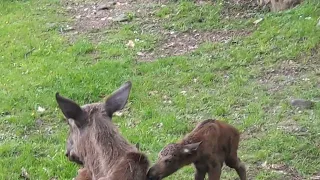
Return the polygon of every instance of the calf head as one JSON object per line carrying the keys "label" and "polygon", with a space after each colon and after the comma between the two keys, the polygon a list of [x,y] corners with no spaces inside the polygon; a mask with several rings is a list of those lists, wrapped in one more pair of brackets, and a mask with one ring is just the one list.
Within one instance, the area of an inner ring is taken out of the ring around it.
{"label": "calf head", "polygon": [[177,144],[172,143],[163,148],[159,153],[157,162],[150,168],[147,174],[148,179],[151,180],[159,180],[164,178],[172,174],[184,166],[189,164],[193,162],[197,155],[197,150],[201,142],[190,144],[185,145]]}
{"label": "calf head", "polygon": [[124,107],[127,102],[131,87],[131,82],[128,81],[112,94],[109,96],[105,102],[101,103],[85,104],[87,105],[80,106],[75,102],[67,98],[60,96],[59,93],[56,93],[56,100],[62,112],[66,118],[69,126],[69,134],[67,139],[66,148],[66,155],[69,159],[71,161],[81,164],[85,163],[84,158],[88,150],[92,149],[92,141],[97,138],[90,139],[90,134],[102,132],[107,131],[103,125],[108,121],[111,121],[113,113],[124,108]]}

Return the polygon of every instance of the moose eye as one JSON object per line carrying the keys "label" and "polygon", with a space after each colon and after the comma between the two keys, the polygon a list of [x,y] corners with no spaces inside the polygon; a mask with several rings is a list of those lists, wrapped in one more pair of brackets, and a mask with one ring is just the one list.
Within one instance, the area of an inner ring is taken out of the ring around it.
{"label": "moose eye", "polygon": [[171,160],[170,159],[166,159],[165,162],[167,164],[171,163]]}

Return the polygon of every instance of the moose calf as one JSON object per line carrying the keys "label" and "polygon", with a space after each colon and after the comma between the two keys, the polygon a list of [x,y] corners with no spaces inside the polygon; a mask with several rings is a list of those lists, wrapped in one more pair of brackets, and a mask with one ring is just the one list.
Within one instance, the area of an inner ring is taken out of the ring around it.
{"label": "moose calf", "polygon": [[241,180],[246,180],[246,172],[245,165],[240,160],[237,155],[237,151],[240,137],[238,130],[232,126],[217,120],[205,120],[197,125],[194,130],[183,138],[181,142],[169,144],[161,150],[158,156],[158,161],[148,170],[147,176],[149,180],[160,180],[172,174],[181,168],[192,163],[193,163],[196,169],[195,180],[203,180],[208,172],[209,180],[216,180],[220,179],[221,171],[224,162],[230,167],[235,169]]}
{"label": "moose calf", "polygon": [[127,82],[107,98],[106,102],[88,104],[86,105],[80,106],[72,100],[65,98],[56,93],[56,99],[60,109],[66,118],[69,125],[69,135],[67,141],[66,156],[72,161],[84,166],[84,169],[80,169],[76,178],[79,180],[86,180],[90,179],[95,180],[104,179],[113,180],[117,179],[126,180],[145,180],[149,164],[146,156],[140,152],[136,147],[132,145],[124,138],[120,134],[117,128],[112,122],[112,117],[115,111],[123,109],[128,99],[131,87],[131,82]]}

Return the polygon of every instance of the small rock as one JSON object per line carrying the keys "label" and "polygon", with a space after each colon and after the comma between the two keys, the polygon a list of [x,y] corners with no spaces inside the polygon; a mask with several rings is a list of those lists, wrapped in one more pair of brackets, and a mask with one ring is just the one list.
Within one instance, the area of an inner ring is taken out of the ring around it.
{"label": "small rock", "polygon": [[37,112],[40,112],[41,113],[45,111],[45,108],[38,106]]}
{"label": "small rock", "polygon": [[65,9],[70,10],[74,9],[73,8],[69,6]]}
{"label": "small rock", "polygon": [[62,30],[65,32],[67,32],[75,30],[76,29],[70,26],[68,26]]}
{"label": "small rock", "polygon": [[253,22],[255,25],[259,23],[264,19],[262,18],[260,18],[258,19]]}
{"label": "small rock", "polygon": [[182,95],[186,95],[187,93],[187,91],[182,91],[180,92]]}
{"label": "small rock", "polygon": [[26,169],[24,168],[22,168],[21,171],[21,175],[20,176],[26,180],[29,180],[30,178],[28,173]]}
{"label": "small rock", "polygon": [[86,8],[82,11],[86,11],[85,12],[89,10],[89,8]]}
{"label": "small rock", "polygon": [[197,83],[198,79],[196,78],[194,78],[193,81],[195,83]]}
{"label": "small rock", "polygon": [[123,116],[123,112],[119,111],[118,111],[114,113],[114,115],[119,117]]}
{"label": "small rock", "polygon": [[126,46],[130,48],[134,48],[135,45],[133,41],[131,40],[130,39],[126,45]]}
{"label": "small rock", "polygon": [[292,99],[291,102],[290,102],[292,106],[302,109],[311,109],[313,106],[314,104],[315,103],[309,100],[299,99]]}
{"label": "small rock", "polygon": [[144,53],[142,52],[137,52],[137,55],[140,56],[144,56]]}
{"label": "small rock", "polygon": [[156,91],[151,91],[147,94],[150,96],[152,96],[158,94],[158,91],[154,90]]}
{"label": "small rock", "polygon": [[106,17],[102,18],[101,17],[101,21],[104,21],[108,18]]}
{"label": "small rock", "polygon": [[38,126],[42,126],[43,125],[43,121],[41,119],[37,119],[36,122],[36,123]]}
{"label": "small rock", "polygon": [[116,2],[112,2],[110,3],[98,5],[100,6],[96,9],[101,10],[108,10],[114,8],[114,5],[116,5]]}
{"label": "small rock", "polygon": [[120,15],[114,18],[113,19],[114,22],[124,22],[129,20],[128,16],[125,14],[120,14]]}

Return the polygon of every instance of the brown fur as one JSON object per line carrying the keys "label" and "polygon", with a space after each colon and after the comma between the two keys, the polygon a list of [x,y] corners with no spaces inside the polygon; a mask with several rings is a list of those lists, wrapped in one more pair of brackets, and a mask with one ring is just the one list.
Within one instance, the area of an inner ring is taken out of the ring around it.
{"label": "brown fur", "polygon": [[[129,152],[138,153],[137,148],[129,143],[126,139],[122,137],[117,128],[112,122],[112,117],[113,113],[123,108],[127,101],[131,87],[131,83],[129,81],[115,92],[103,103],[98,103],[88,104],[81,107],[71,100],[63,97],[57,93],[56,96],[57,101],[60,108],[67,119],[70,129],[67,141],[67,150],[66,155],[70,160],[79,164],[83,164],[84,168],[91,174],[92,180],[97,180],[100,178],[110,176],[118,165],[120,159],[126,157]],[[148,165],[142,165],[144,166],[134,167],[136,169],[140,168],[140,172],[147,171]],[[127,174],[129,178],[132,177],[139,176],[132,172]],[[139,179],[144,179],[145,175]]]}
{"label": "brown fur", "polygon": [[128,152],[125,157],[123,157],[120,161],[112,170],[107,177],[103,178],[98,179],[100,180],[146,180],[147,178],[146,179],[147,170],[149,166],[149,162],[147,158],[144,154],[135,152]]}
{"label": "brown fur", "polygon": [[292,8],[299,4],[303,2],[303,0],[259,0],[259,5],[261,6],[265,6],[269,5],[272,11],[275,12],[276,12]]}
{"label": "brown fur", "polygon": [[78,170],[78,175],[73,179],[76,180],[90,180],[92,179],[91,174],[86,168],[82,168]]}
{"label": "brown fur", "polygon": [[163,148],[159,154],[158,161],[149,169],[147,177],[151,180],[159,180],[172,174],[181,168],[192,163],[193,163],[196,169],[195,180],[203,180],[208,172],[209,180],[216,180],[220,179],[221,171],[224,162],[230,167],[236,170],[241,180],[246,180],[246,172],[244,164],[240,160],[237,155],[239,140],[240,136],[238,130],[232,126],[217,120],[205,120],[197,125],[193,131],[185,136],[179,143],[172,143]]}

